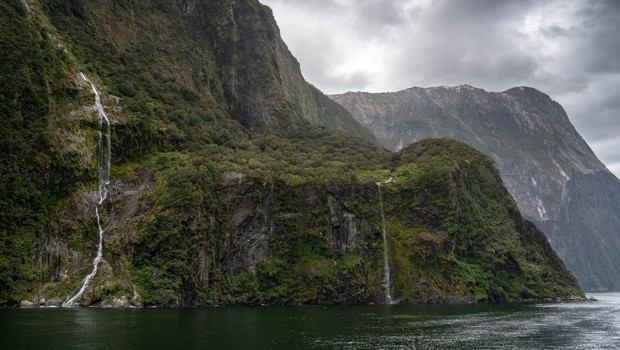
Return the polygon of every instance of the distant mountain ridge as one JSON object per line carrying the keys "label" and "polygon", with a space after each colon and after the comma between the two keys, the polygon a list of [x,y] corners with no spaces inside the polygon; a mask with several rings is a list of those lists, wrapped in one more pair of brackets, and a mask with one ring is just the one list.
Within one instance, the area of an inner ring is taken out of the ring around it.
{"label": "distant mountain ridge", "polygon": [[509,191],[515,197],[522,213],[544,230],[551,243],[586,290],[620,290],[620,266],[616,258],[620,253],[620,204],[620,182],[599,160],[574,128],[562,107],[545,94],[530,87],[517,87],[501,92],[490,92],[467,85],[452,87],[413,88],[391,93],[375,93],[353,92],[330,96],[350,111],[358,121],[369,128],[386,148],[396,150],[424,138],[447,137],[463,141],[493,158]]}

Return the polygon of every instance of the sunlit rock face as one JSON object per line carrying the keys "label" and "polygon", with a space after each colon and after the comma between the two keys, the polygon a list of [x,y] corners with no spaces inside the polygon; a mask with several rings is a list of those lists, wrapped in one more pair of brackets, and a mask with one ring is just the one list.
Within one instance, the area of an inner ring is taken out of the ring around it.
{"label": "sunlit rock face", "polygon": [[620,265],[612,259],[620,253],[620,181],[606,169],[574,128],[562,107],[543,93],[529,87],[519,87],[500,92],[490,92],[467,85],[453,87],[412,88],[392,93],[375,93],[351,92],[331,97],[350,111],[356,119],[369,128],[386,148],[397,150],[423,138],[446,137],[462,140],[493,158],[509,191],[515,197],[522,213],[544,230],[555,250],[560,254],[586,290],[620,290]]}

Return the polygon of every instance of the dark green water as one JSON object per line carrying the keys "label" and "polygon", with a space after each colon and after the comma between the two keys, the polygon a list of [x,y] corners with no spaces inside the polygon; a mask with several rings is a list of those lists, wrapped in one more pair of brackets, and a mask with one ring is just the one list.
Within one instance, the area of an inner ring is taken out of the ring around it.
{"label": "dark green water", "polygon": [[423,306],[417,305],[322,307],[243,307],[176,309],[0,309],[0,349],[281,349],[616,349],[620,349],[620,294],[591,294],[600,301],[579,303]]}

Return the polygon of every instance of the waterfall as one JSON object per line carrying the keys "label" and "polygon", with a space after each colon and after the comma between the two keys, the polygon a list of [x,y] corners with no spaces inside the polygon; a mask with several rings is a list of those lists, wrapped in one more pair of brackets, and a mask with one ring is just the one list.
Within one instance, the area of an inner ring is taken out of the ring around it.
{"label": "waterfall", "polygon": [[384,211],[382,199],[381,182],[377,182],[379,198],[380,213],[381,217],[382,229],[383,244],[384,252],[384,278],[385,300],[385,304],[392,304],[391,287],[391,282],[389,260],[388,256],[387,235],[386,228]]}
{"label": "waterfall", "polygon": [[33,8],[31,4],[26,0],[21,0],[21,2],[26,9],[30,14],[33,10]]}
{"label": "waterfall", "polygon": [[[96,257],[94,258],[92,272],[83,279],[80,289],[74,296],[63,303],[62,307],[71,307],[75,301],[80,300],[82,296],[96,275],[99,263],[102,259],[103,251],[103,237],[105,230],[102,226],[99,210],[102,205],[109,195],[110,174],[111,162],[111,146],[110,123],[108,116],[107,116],[101,103],[100,96],[94,84],[80,71],[80,77],[90,85],[95,98],[95,102],[94,106],[97,112],[98,118],[98,187],[98,200],[95,209],[99,237]],[[102,131],[105,127],[105,138]]]}
{"label": "waterfall", "polygon": [[235,20],[234,7],[236,5],[236,1],[234,0],[231,3],[229,10],[229,15],[233,28],[233,45],[232,49],[233,61],[232,67],[229,70],[231,77],[231,83],[230,81],[232,96],[236,98],[236,65],[237,57],[236,59],[237,51],[238,33],[237,24]]}

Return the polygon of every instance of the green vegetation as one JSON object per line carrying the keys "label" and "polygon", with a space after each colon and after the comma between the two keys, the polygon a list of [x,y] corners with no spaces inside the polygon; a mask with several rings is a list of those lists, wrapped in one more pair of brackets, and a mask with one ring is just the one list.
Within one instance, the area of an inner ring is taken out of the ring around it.
{"label": "green vegetation", "polygon": [[[414,163],[421,172],[418,185],[425,190],[414,195],[418,198],[405,206],[416,211],[426,224],[432,223],[441,234],[417,238],[423,240],[424,244],[441,250],[432,252],[431,266],[438,270],[436,275],[443,275],[446,286],[440,286],[439,290],[445,290],[447,286],[463,285],[468,294],[473,292],[475,300],[505,300],[511,298],[544,298],[555,285],[564,290],[577,283],[569,273],[557,274],[566,268],[552,250],[543,234],[531,224],[524,221],[518,211],[516,204],[501,182],[490,158],[459,142],[435,139],[415,144],[401,152],[401,161]],[[407,203],[407,196],[403,196],[404,191],[399,190],[396,194],[401,202]],[[407,217],[403,216],[400,220],[407,222]]]}
{"label": "green vegetation", "polygon": [[10,302],[26,291],[27,286],[38,279],[35,266],[38,260],[32,258],[34,246],[40,249],[50,216],[49,209],[55,199],[66,195],[76,180],[85,177],[84,169],[71,165],[50,151],[54,146],[53,121],[51,117],[60,104],[72,98],[71,91],[64,86],[68,57],[54,48],[48,37],[50,33],[40,23],[28,21],[26,10],[20,2],[16,0],[0,3],[0,135],[0,234],[0,303]]}
{"label": "green vegetation", "polygon": [[[136,248],[139,253],[134,261],[136,280],[141,287],[145,303],[158,305],[185,304],[359,303],[382,300],[382,250],[376,181],[393,177],[391,182],[384,184],[384,206],[386,211],[390,264],[394,273],[394,296],[402,302],[444,302],[497,301],[568,297],[581,295],[576,283],[538,230],[520,217],[513,199],[505,190],[490,159],[461,143],[447,140],[427,140],[381,160],[373,167],[368,159],[360,163],[360,170],[343,168],[331,173],[327,167],[347,157],[346,153],[328,153],[325,161],[316,160],[320,172],[307,173],[277,157],[279,152],[253,154],[262,166],[256,169],[245,161],[253,155],[239,151],[226,162],[218,162],[199,155],[179,154],[161,155],[150,161],[150,167],[162,174],[162,185],[155,191],[156,205],[152,215],[139,233]],[[288,159],[293,159],[297,147],[305,147],[305,140],[287,142]],[[257,254],[246,240],[254,241],[263,250]],[[353,238],[354,243],[342,250],[344,237]],[[233,186],[225,178],[238,174]],[[381,164],[390,164],[391,170],[381,170]],[[344,218],[347,211],[354,213],[355,218]],[[317,135],[317,144],[328,142]],[[290,182],[291,176],[296,176],[300,181]]]}
{"label": "green vegetation", "polygon": [[[79,81],[76,72],[83,71],[101,88],[102,100],[113,121],[113,194],[101,214],[107,224],[102,267],[83,303],[98,303],[124,297],[148,305],[363,303],[382,300],[383,248],[376,182],[387,181],[383,198],[389,234],[390,264],[395,274],[393,295],[405,302],[494,301],[515,298],[570,297],[582,293],[536,229],[524,223],[487,157],[458,142],[431,139],[395,154],[350,135],[322,126],[331,119],[345,131],[346,121],[317,91],[310,89],[312,98],[289,99],[284,96],[305,84],[290,53],[273,56],[272,60],[251,56],[271,45],[283,47],[265,10],[255,0],[237,1],[242,16],[255,19],[265,35],[258,40],[240,27],[237,42],[231,32],[230,1],[211,1],[189,13],[182,6],[165,1],[100,3],[45,0],[33,14],[27,14],[18,0],[3,4],[2,19],[2,87],[2,156],[0,214],[0,303],[14,303],[27,298],[64,299],[87,272],[97,243],[92,196],[96,174],[93,157],[96,134],[90,90]],[[251,125],[246,114],[251,106],[263,108],[268,124]],[[230,89],[231,68],[248,81]]]}

